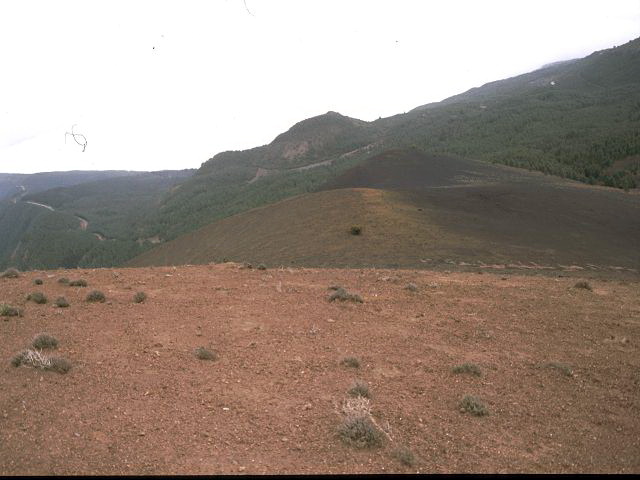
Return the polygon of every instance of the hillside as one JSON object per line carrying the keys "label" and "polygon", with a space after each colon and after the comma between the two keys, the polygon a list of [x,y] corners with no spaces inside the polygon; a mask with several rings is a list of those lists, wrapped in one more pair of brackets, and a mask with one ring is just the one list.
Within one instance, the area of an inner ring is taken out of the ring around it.
{"label": "hillside", "polygon": [[103,179],[132,175],[135,172],[121,171],[70,171],[66,172],[47,172],[31,174],[14,174],[0,173],[0,202],[10,199],[19,197],[28,193],[35,193],[58,187],[65,187]]}
{"label": "hillside", "polygon": [[[440,102],[419,107],[406,113],[368,123],[332,112],[301,121],[266,145],[243,151],[221,152],[202,164],[197,173],[164,183],[145,182],[138,210],[136,196],[128,196],[132,189],[116,183],[112,200],[100,186],[91,200],[74,200],[74,195],[83,195],[83,187],[62,192],[19,191],[12,199],[27,197],[36,203],[61,202],[59,210],[67,220],[38,222],[24,205],[0,208],[0,229],[12,232],[0,242],[0,266],[15,265],[24,268],[66,266],[103,266],[123,263],[155,243],[165,243],[217,221],[296,196],[308,194],[345,181],[341,175],[378,154],[392,150],[418,149],[433,158],[442,157],[438,167],[452,177],[471,160],[517,167],[597,185],[612,186],[630,192],[640,182],[640,38],[621,46],[595,53],[585,58],[552,64],[531,73],[490,83]],[[24,251],[25,245],[34,242],[27,232],[33,223],[41,233],[35,243],[41,245],[48,234],[66,223],[79,221],[74,215],[90,223],[94,237],[66,229],[64,236],[55,235],[55,244],[74,251],[69,255],[56,254],[49,262],[29,260],[32,250]],[[620,252],[632,242],[620,236],[638,233],[628,206],[621,207],[622,217],[617,219],[617,203],[635,205],[634,196],[626,200],[605,200],[604,211],[610,207],[617,226],[610,241],[584,244],[594,246],[622,245],[613,249]],[[496,246],[505,247],[513,239],[507,219],[495,220],[480,211],[482,230],[469,230],[464,234],[471,238],[478,233],[491,238],[490,228],[498,228]],[[554,215],[555,221],[536,220],[537,228],[560,228],[560,232],[535,230],[555,240],[534,241],[530,246],[564,244],[568,250],[570,233]],[[603,255],[593,252],[597,258],[619,259],[627,266],[637,263],[629,254]],[[447,190],[441,198],[462,206],[471,201]],[[522,258],[545,258],[559,262],[572,257],[526,254]],[[482,198],[503,195],[496,185],[493,191],[474,192]],[[508,204],[498,213],[488,200],[486,204],[494,216],[510,211]],[[444,213],[435,196],[429,200],[435,212]],[[526,203],[521,213],[531,210],[536,217],[534,204]],[[522,202],[537,201],[536,193],[529,193]],[[567,214],[584,213],[580,208],[570,208]],[[603,216],[587,216],[596,222],[609,217]],[[606,238],[595,231],[586,237]],[[420,205],[421,200],[411,199],[410,204]],[[97,250],[88,256],[84,254],[96,246]],[[529,177],[533,183],[544,176]],[[118,240],[110,243],[99,238]]]}
{"label": "hillside", "polygon": [[[246,270],[229,264],[212,266],[39,271],[14,279],[0,278],[0,302],[24,308],[24,317],[6,317],[0,322],[2,393],[0,400],[0,472],[6,475],[82,475],[433,473],[634,473],[639,472],[640,390],[640,285],[636,282],[596,280],[584,277],[593,290],[575,287],[576,279],[494,274],[482,275],[423,271],[302,269]],[[67,359],[72,368],[64,374],[9,363],[43,331],[58,340],[58,349],[42,353]],[[37,277],[44,281],[37,289],[52,300],[64,294],[71,306],[64,308],[24,301]],[[339,430],[353,424],[367,427],[370,448],[360,448],[343,440]],[[331,285],[339,285],[362,297],[363,303],[328,301]],[[88,288],[64,286],[57,281],[62,277],[86,279]],[[106,294],[105,303],[87,303],[84,297],[94,288]],[[487,415],[475,416],[460,405],[467,394],[477,399],[475,412]],[[201,346],[214,353],[214,360],[200,360],[194,353]],[[134,292],[143,290],[148,298],[142,303],[133,303]],[[350,393],[356,379],[362,384]]]}
{"label": "hillside", "polygon": [[417,108],[410,112],[371,122],[364,122],[332,112],[302,121],[267,145],[239,152],[223,152],[204,163],[196,175],[167,198],[149,225],[149,234],[168,240],[222,218],[289,197],[314,191],[346,170],[375,154],[393,148],[417,147],[425,152],[480,160],[539,171],[588,183],[633,189],[640,178],[640,38],[625,45],[595,53],[583,59],[557,63],[528,74],[491,83],[437,103]]}
{"label": "hillside", "polygon": [[626,161],[640,154],[640,38],[621,46],[595,53],[585,58],[551,65],[527,74],[490,83],[440,102],[419,107],[408,113],[379,121],[387,128],[386,139],[388,145],[413,144],[427,152],[452,154],[540,171],[593,184],[600,184],[622,188],[633,188],[638,185],[640,164],[638,160]]}
{"label": "hillside", "polygon": [[36,193],[25,192],[11,200],[0,202],[0,231],[4,232],[0,237],[0,269],[10,265],[21,269],[115,265],[141,252],[153,244],[142,233],[140,225],[144,223],[149,212],[154,210],[167,191],[193,173],[192,171],[137,172],[124,176],[115,176],[67,187],[60,187]]}
{"label": "hillside", "polygon": [[[428,156],[416,150],[393,150],[374,157],[345,172],[324,186],[327,190],[295,197],[224,219],[156,247],[127,263],[131,266],[198,264],[228,260],[273,266],[290,265],[345,267],[408,267],[412,268],[499,265],[503,268],[561,269],[573,265],[579,269],[609,270],[617,266],[638,273],[640,262],[637,240],[640,236],[640,196],[608,189],[590,187],[516,169],[467,160]],[[362,227],[361,235],[350,235],[352,224]]]}

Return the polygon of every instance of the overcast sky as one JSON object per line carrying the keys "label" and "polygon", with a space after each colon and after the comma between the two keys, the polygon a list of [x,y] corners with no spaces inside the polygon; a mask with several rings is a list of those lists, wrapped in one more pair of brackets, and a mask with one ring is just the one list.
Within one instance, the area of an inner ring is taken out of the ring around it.
{"label": "overcast sky", "polygon": [[[591,52],[619,45],[640,36],[640,0],[584,1],[499,1],[303,0],[133,1],[7,1],[0,2],[0,172],[127,169],[144,170],[195,168],[220,151],[245,149],[265,144],[300,120],[332,110],[364,121],[394,115],[492,81],[524,73],[554,61],[585,56]],[[88,140],[85,151],[67,135],[72,126]]]}

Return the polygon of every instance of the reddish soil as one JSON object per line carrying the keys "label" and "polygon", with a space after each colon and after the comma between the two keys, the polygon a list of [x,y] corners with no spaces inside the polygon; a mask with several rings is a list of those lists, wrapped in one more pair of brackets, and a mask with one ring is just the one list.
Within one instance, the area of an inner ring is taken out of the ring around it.
{"label": "reddish soil", "polygon": [[[251,270],[225,264],[204,266],[28,272],[16,279],[0,279],[0,302],[24,307],[24,317],[3,317],[0,322],[2,394],[0,398],[0,474],[154,474],[440,472],[640,472],[640,282],[589,278],[593,291],[573,287],[577,278],[396,270],[281,269]],[[341,423],[340,406],[355,378],[369,383],[373,419],[386,432],[383,446],[361,450],[343,443],[335,432]],[[60,341],[57,353],[74,365],[67,375],[10,365],[10,359],[44,331]],[[460,411],[459,402],[466,393],[484,400],[490,415],[479,418]],[[337,284],[362,297],[365,303],[330,303],[328,286]],[[402,445],[415,454],[415,465],[405,467],[391,453]],[[453,374],[451,368],[468,361],[479,365],[483,375]],[[219,355],[216,361],[197,360],[193,352],[197,346],[208,346]],[[88,288],[63,286],[55,281],[62,276],[87,279]],[[27,293],[42,290],[50,299],[46,306],[24,301]],[[105,292],[107,303],[89,304],[83,300],[93,288]],[[358,356],[362,366],[352,369],[339,363],[346,356]],[[65,309],[52,306],[53,299],[64,294],[72,305]],[[572,377],[546,365],[551,361],[569,365]],[[139,305],[131,300],[136,291],[146,291],[148,299]],[[403,288],[411,281],[418,287],[416,292]],[[36,276],[45,280],[43,286],[32,285]]]}

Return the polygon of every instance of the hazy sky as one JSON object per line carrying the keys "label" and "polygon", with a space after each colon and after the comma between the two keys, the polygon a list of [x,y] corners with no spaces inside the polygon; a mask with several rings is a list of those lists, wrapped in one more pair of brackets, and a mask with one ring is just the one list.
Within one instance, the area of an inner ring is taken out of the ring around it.
{"label": "hazy sky", "polygon": [[[0,2],[0,172],[30,172],[79,169],[92,170],[118,169],[143,170],[194,168],[220,151],[245,149],[271,142],[274,137],[299,121],[331,110],[365,120],[394,115],[492,81],[531,71],[553,61],[585,56],[593,51],[613,47],[640,36],[640,0],[583,1],[498,1],[304,0],[133,1],[4,1]],[[75,132],[84,134],[88,142],[85,151],[67,135],[75,123]]]}

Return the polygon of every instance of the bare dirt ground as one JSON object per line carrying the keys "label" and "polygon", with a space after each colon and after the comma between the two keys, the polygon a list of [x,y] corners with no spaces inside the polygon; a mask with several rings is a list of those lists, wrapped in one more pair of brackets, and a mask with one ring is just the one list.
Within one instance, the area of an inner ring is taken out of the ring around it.
{"label": "bare dirt ground", "polygon": [[[640,281],[602,278],[588,279],[593,291],[573,287],[577,278],[397,270],[241,269],[236,263],[204,266],[28,272],[16,279],[0,279],[0,302],[24,308],[24,317],[1,317],[0,326],[0,474],[148,474],[462,472],[640,472]],[[369,384],[373,420],[384,431],[382,446],[362,450],[342,442],[336,432],[342,421],[340,409],[355,378]],[[10,359],[44,331],[60,340],[57,353],[74,365],[67,374],[11,366]],[[459,400],[468,393],[482,399],[490,415],[479,417],[460,411]],[[328,302],[330,285],[340,285],[363,298],[364,303]],[[469,361],[480,367],[482,375],[454,374],[451,368]],[[416,458],[412,466],[401,464],[392,453],[399,447],[407,447]],[[208,346],[219,356],[214,362],[196,359],[194,348]],[[69,287],[56,282],[62,276],[87,279],[88,288]],[[25,301],[27,293],[42,290],[50,300],[45,306]],[[108,302],[93,304],[83,301],[92,289],[104,291]],[[340,365],[346,355],[360,359],[359,369]],[[56,308],[51,302],[62,294],[69,300],[70,308]],[[147,292],[147,301],[136,305],[132,299],[135,291]],[[547,366],[553,361],[573,372]],[[44,285],[33,285],[36,277],[44,279]],[[418,290],[404,288],[411,281]]]}

